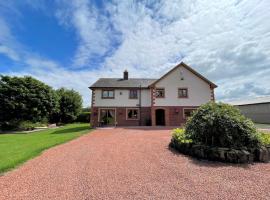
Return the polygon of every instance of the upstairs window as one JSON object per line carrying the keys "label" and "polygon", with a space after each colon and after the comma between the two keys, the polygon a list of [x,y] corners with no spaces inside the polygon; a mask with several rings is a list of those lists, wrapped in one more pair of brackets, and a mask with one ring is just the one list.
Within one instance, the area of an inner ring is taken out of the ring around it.
{"label": "upstairs window", "polygon": [[186,88],[179,88],[178,91],[178,97],[181,98],[188,98],[188,89]]}
{"label": "upstairs window", "polygon": [[127,109],[127,120],[138,120],[139,118],[139,112],[138,111],[140,110],[136,109]]}
{"label": "upstairs window", "polygon": [[157,88],[156,91],[156,98],[164,98],[165,96],[165,89],[161,88]]}
{"label": "upstairs window", "polygon": [[135,89],[131,89],[129,92],[129,98],[132,99],[137,99],[138,97],[137,90]]}
{"label": "upstairs window", "polygon": [[114,90],[102,90],[102,98],[105,99],[113,99],[114,97]]}

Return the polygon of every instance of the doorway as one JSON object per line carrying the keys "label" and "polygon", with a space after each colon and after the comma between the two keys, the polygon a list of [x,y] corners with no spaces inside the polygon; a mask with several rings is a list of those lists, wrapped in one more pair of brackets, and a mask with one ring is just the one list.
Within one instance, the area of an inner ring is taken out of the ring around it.
{"label": "doorway", "polygon": [[115,110],[113,109],[100,109],[100,122],[101,126],[111,126],[115,125]]}
{"label": "doorway", "polygon": [[163,109],[157,109],[155,112],[156,121],[156,125],[159,126],[165,126],[165,110]]}

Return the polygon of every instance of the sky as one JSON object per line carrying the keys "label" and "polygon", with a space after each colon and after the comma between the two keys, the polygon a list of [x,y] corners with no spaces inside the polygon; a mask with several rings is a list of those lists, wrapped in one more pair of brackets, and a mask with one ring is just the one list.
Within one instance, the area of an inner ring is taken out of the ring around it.
{"label": "sky", "polygon": [[190,66],[219,86],[215,92],[217,101],[229,101],[270,95],[270,0],[163,0],[140,0],[136,1],[128,0],[117,1],[87,0],[0,0],[0,74],[4,75],[19,76],[30,75],[42,81],[56,89],[62,87],[76,90],[83,96],[84,106],[90,106],[91,93],[88,87],[100,77],[121,77],[124,70],[128,70],[130,78],[158,78],[182,61]]}

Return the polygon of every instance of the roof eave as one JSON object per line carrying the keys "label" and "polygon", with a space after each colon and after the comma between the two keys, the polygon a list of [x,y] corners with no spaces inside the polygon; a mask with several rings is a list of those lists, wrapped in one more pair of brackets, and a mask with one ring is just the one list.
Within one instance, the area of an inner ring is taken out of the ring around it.
{"label": "roof eave", "polygon": [[127,89],[138,88],[139,89],[140,88],[145,89],[149,88],[149,86],[143,87],[138,86],[126,87],[115,87],[109,86],[97,87],[93,87],[91,86],[87,88],[92,89],[103,89],[104,88],[109,89],[107,88],[111,89],[109,88],[114,89]]}

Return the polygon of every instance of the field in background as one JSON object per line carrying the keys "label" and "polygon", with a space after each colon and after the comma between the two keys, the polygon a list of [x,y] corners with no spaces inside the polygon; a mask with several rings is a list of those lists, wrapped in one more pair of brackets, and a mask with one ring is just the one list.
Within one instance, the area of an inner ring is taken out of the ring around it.
{"label": "field in background", "polygon": [[255,126],[260,129],[269,129],[269,133],[270,131],[270,124],[261,124],[255,123]]}

